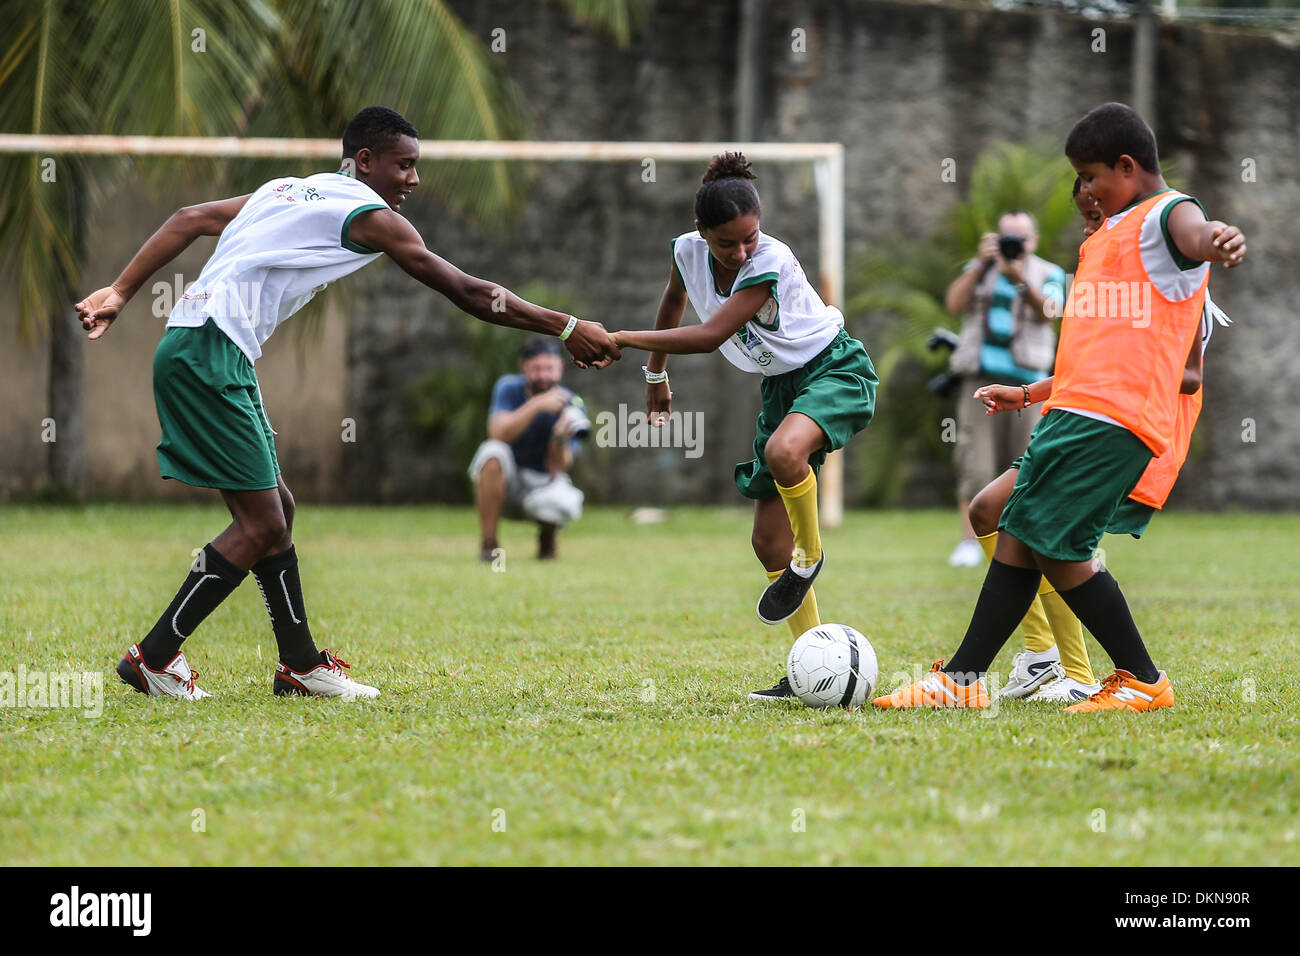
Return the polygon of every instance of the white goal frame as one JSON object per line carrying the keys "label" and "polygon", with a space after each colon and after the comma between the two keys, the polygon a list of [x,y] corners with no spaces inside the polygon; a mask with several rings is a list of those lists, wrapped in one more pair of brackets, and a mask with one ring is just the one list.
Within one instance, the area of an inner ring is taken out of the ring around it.
{"label": "white goal frame", "polygon": [[[421,160],[463,160],[577,162],[706,162],[723,150],[742,150],[750,160],[772,163],[811,164],[818,209],[819,230],[820,292],[827,304],[844,306],[844,146],[840,143],[712,142],[486,141],[421,140]],[[0,134],[0,153],[14,153],[238,158],[337,159],[341,153],[338,139],[308,139]],[[843,516],[843,465],[840,451],[830,454],[820,474],[820,523],[828,529],[840,526]]]}

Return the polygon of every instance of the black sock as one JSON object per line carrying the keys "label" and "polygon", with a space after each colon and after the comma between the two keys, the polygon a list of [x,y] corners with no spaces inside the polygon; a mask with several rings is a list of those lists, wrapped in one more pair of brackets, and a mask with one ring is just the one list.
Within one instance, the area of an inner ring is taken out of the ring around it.
{"label": "black sock", "polygon": [[1027,569],[1005,564],[995,559],[991,563],[963,642],[942,671],[958,683],[965,685],[972,683],[985,673],[999,651],[1021,621],[1031,605],[1040,585],[1041,573],[1036,569]]}
{"label": "black sock", "polygon": [[180,649],[183,642],[197,627],[242,581],[248,572],[235,566],[208,544],[196,558],[184,582],[171,603],[149,633],[139,644],[142,656],[149,667],[159,669],[165,667]]}
{"label": "black sock", "polygon": [[320,654],[315,645],[308,625],[303,598],[295,548],[291,545],[286,551],[262,559],[251,568],[268,610],[278,648],[280,661],[295,671],[305,671],[321,663]]}
{"label": "black sock", "polygon": [[1159,673],[1147,651],[1132,617],[1126,601],[1115,579],[1103,568],[1082,585],[1058,593],[1111,658],[1116,668],[1127,671],[1143,683],[1155,683],[1159,678]]}

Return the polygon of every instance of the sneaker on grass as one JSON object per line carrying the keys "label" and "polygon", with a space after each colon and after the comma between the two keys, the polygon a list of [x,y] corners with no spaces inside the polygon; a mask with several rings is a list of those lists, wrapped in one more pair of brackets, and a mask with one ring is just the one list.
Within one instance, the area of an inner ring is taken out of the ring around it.
{"label": "sneaker on grass", "polygon": [[1045,651],[1037,652],[1026,650],[1014,656],[1007,682],[998,692],[998,698],[1019,699],[1029,696],[1049,682],[1063,678],[1065,673],[1060,663],[1060,656],[1058,648],[1054,646]]}
{"label": "sneaker on grass", "polygon": [[358,683],[343,671],[351,665],[335,656],[328,650],[323,650],[319,653],[323,662],[305,671],[295,671],[282,662],[276,664],[273,686],[275,695],[293,694],[311,696],[338,697],[346,699],[365,698],[377,698],[381,694],[377,688]]}
{"label": "sneaker on grass", "polygon": [[757,615],[761,621],[772,626],[786,620],[798,611],[825,562],[825,551],[813,568],[796,570],[792,564],[785,569],[779,578],[769,584],[761,596],[757,606]]}
{"label": "sneaker on grass", "polygon": [[177,697],[190,700],[197,700],[212,696],[196,686],[194,682],[198,674],[191,669],[183,654],[179,651],[163,669],[157,671],[146,664],[140,651],[139,644],[131,646],[117,666],[116,670],[121,680],[133,689],[151,696]]}
{"label": "sneaker on grass", "polygon": [[769,689],[753,691],[748,695],[748,699],[760,701],[777,701],[795,699],[795,695],[790,685],[787,677],[783,675],[775,686]]}
{"label": "sneaker on grass", "polygon": [[1118,670],[1104,681],[1100,691],[1087,699],[1064,709],[1063,713],[1090,713],[1100,711],[1134,711],[1143,712],[1174,706],[1174,694],[1171,683],[1164,671],[1158,672],[1158,679],[1153,685],[1139,681],[1132,673],[1122,670]]}
{"label": "sneaker on grass", "polygon": [[1026,699],[1032,702],[1040,702],[1073,704],[1085,700],[1101,691],[1101,683],[1085,684],[1067,676],[1063,676],[1046,684]]}
{"label": "sneaker on grass", "polygon": [[983,709],[989,707],[989,699],[983,678],[968,685],[960,685],[942,670],[943,660],[934,662],[930,673],[922,680],[903,687],[891,694],[875,698],[872,702],[874,706],[886,709],[939,708],[962,708]]}

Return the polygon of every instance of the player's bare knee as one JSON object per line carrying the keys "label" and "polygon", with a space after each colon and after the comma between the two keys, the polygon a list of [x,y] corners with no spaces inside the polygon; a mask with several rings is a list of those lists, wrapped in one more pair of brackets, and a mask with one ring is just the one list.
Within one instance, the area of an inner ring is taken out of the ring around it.
{"label": "player's bare knee", "polygon": [[807,463],[807,456],[790,440],[774,435],[765,443],[764,453],[769,469],[778,482],[788,487],[801,479],[801,472],[805,470]]}
{"label": "player's bare knee", "polygon": [[255,544],[264,555],[276,553],[288,547],[287,543],[290,539],[289,526],[283,515],[279,515],[272,517],[268,517],[257,523],[250,531]]}
{"label": "player's bare knee", "polygon": [[977,536],[983,537],[996,531],[1001,515],[1001,509],[996,507],[996,502],[992,501],[991,497],[982,492],[971,500],[968,513],[971,525]]}

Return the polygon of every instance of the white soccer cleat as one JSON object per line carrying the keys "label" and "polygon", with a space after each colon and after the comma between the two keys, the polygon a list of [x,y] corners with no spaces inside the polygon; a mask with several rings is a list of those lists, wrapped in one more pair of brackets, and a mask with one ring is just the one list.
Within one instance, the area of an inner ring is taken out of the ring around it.
{"label": "white soccer cleat", "polygon": [[1007,682],[998,692],[997,698],[1020,699],[1029,696],[1047,683],[1066,676],[1060,664],[1060,657],[1058,648],[1054,646],[1043,652],[1024,651],[1014,656]]}
{"label": "white soccer cleat", "polygon": [[321,650],[322,663],[304,672],[294,671],[282,662],[278,662],[275,669],[273,688],[276,695],[296,694],[310,696],[337,697],[347,699],[380,697],[380,692],[377,688],[356,682],[343,671],[351,665],[334,656],[329,650]]}
{"label": "white soccer cleat", "polygon": [[139,649],[139,644],[131,646],[116,668],[119,677],[132,688],[149,696],[174,697],[190,700],[197,700],[212,696],[193,684],[198,674],[191,669],[183,654],[179,651],[163,669],[155,670],[146,664]]}
{"label": "white soccer cleat", "polygon": [[1101,691],[1101,683],[1085,684],[1067,676],[1063,676],[1046,684],[1028,698],[1032,702],[1041,702],[1074,704],[1087,699]]}

